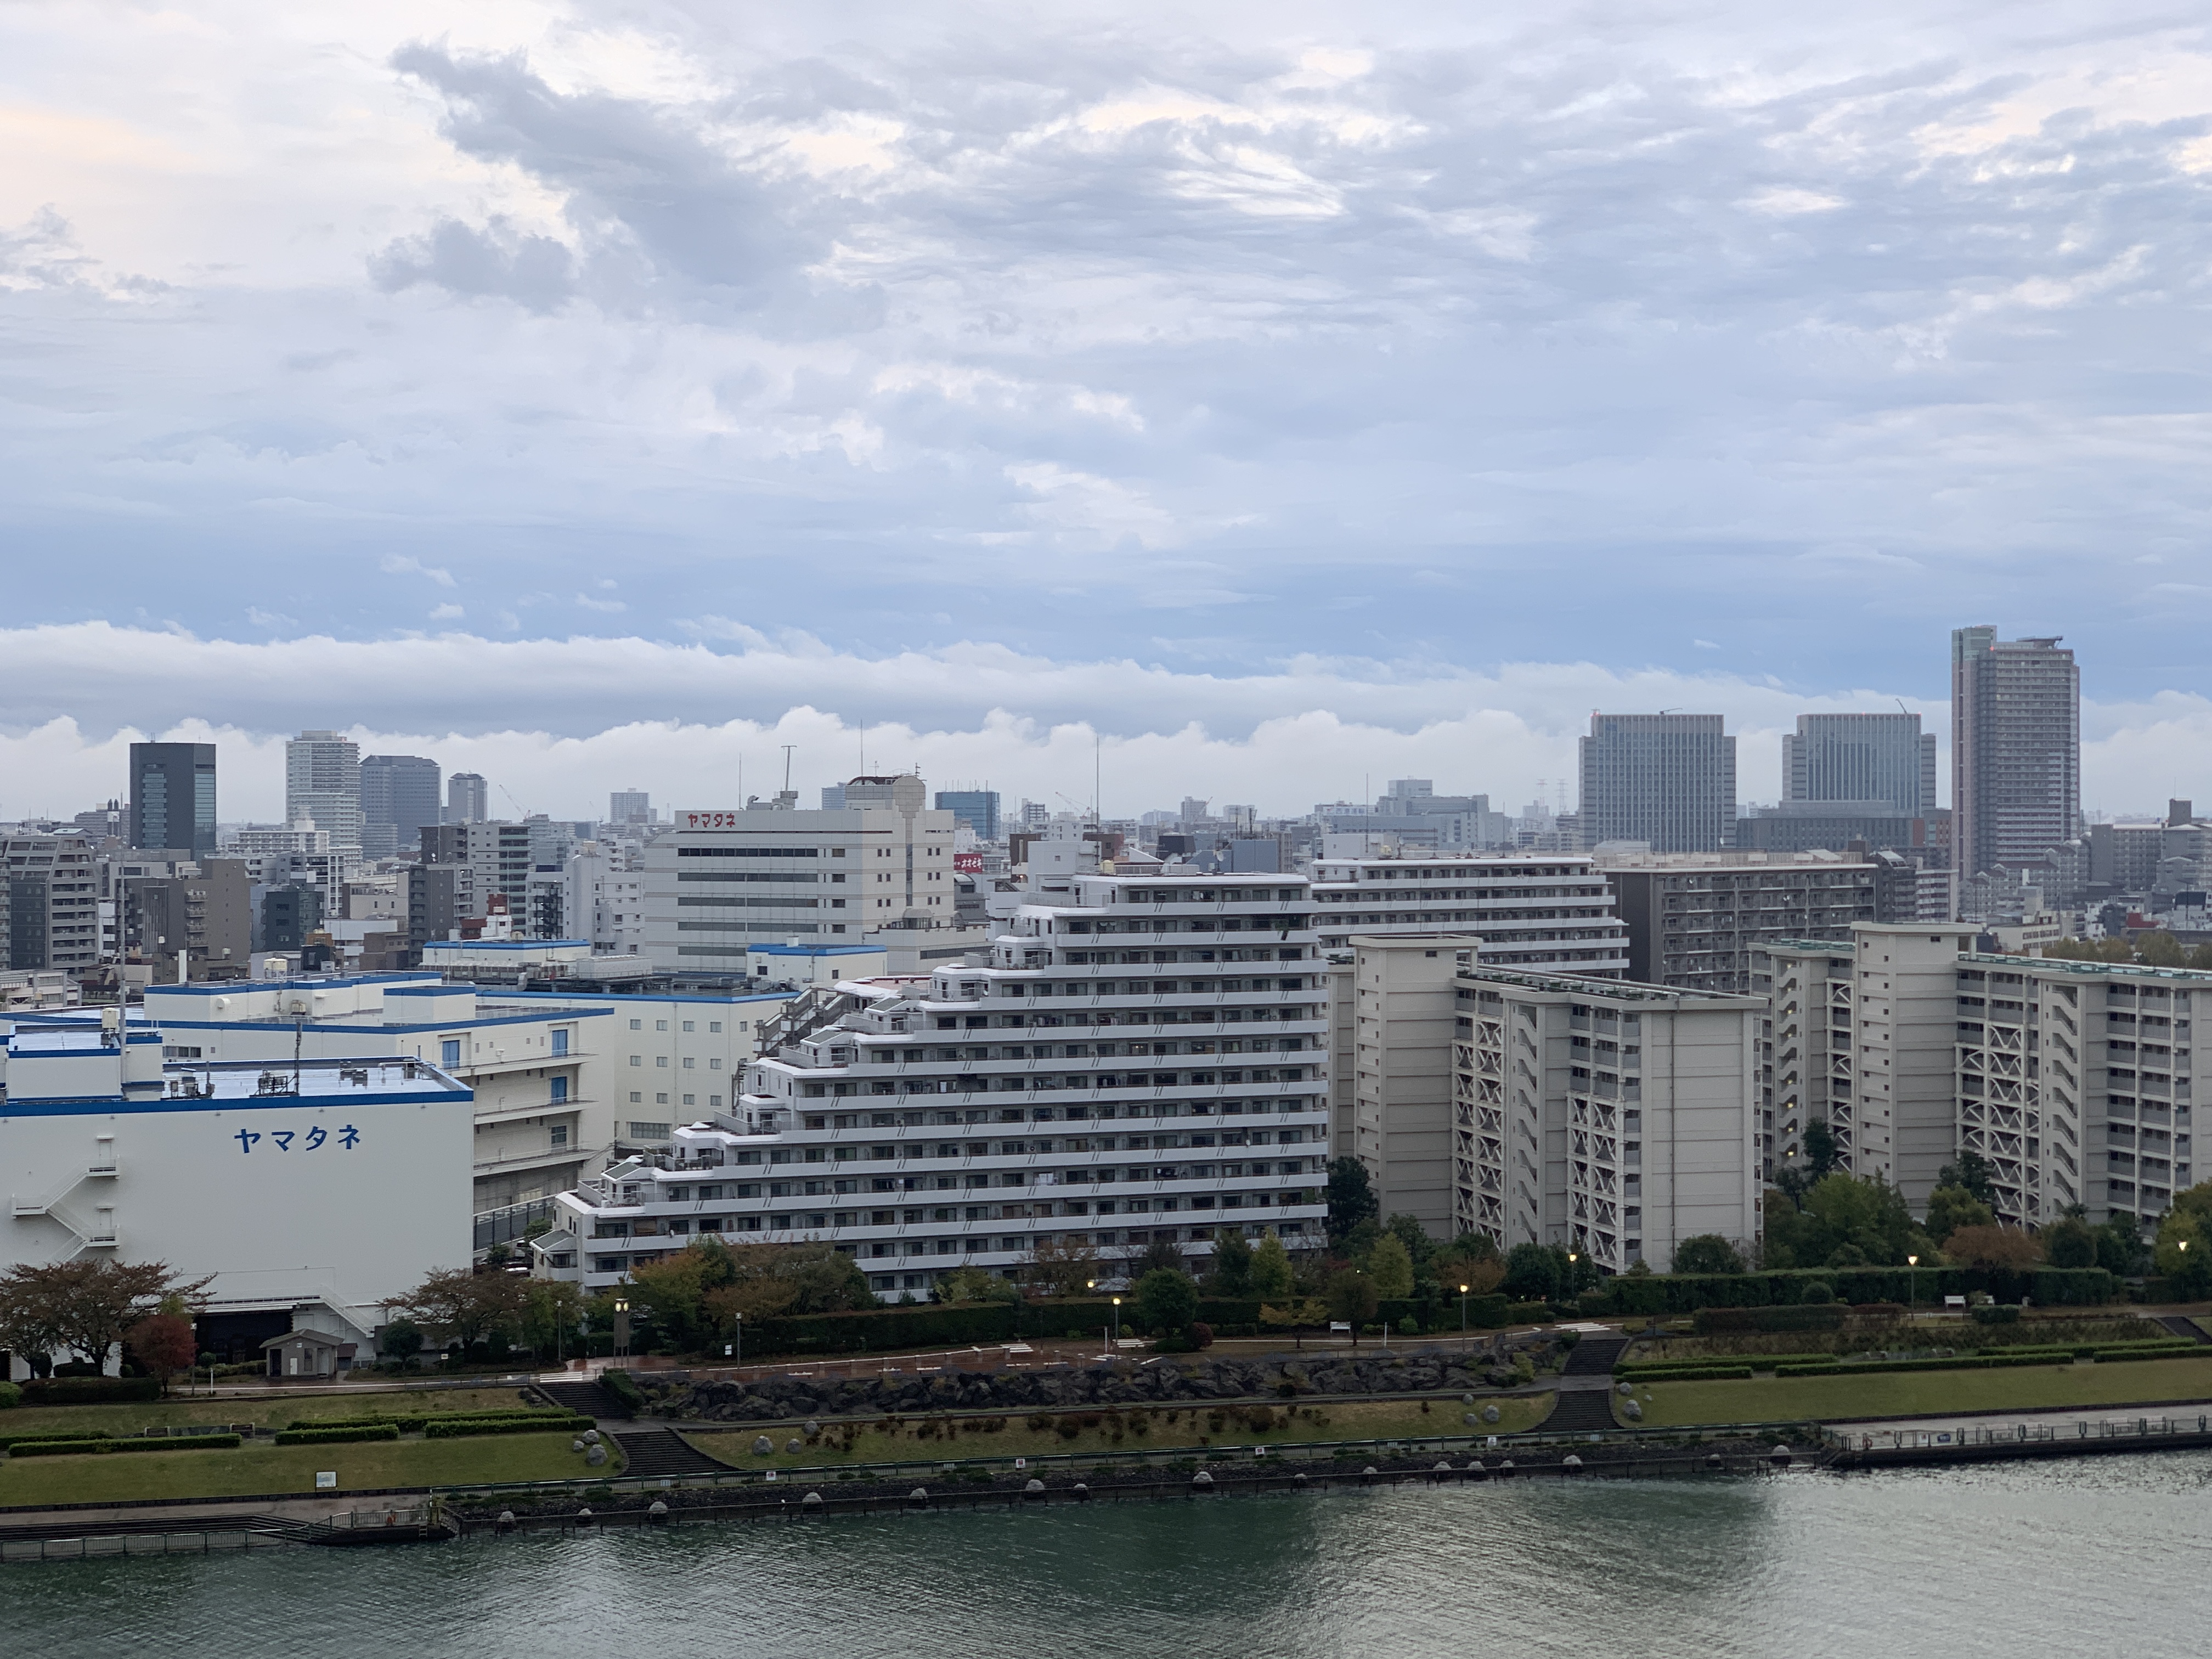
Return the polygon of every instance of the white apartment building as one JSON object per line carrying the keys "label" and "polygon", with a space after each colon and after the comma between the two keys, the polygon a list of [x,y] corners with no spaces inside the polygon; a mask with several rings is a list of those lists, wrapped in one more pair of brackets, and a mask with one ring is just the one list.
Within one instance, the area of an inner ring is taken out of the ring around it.
{"label": "white apartment building", "polygon": [[781,807],[678,811],[671,830],[650,842],[644,853],[645,951],[662,971],[737,970],[757,942],[858,942],[865,933],[884,929],[928,929],[951,925],[955,915],[951,856],[953,814],[926,809],[927,789],[919,778],[902,777],[885,787],[895,802],[815,812]]}
{"label": "white apartment building", "polygon": [[558,1200],[567,1224],[537,1244],[543,1269],[599,1287],[704,1232],[753,1240],[829,1239],[860,1261],[878,1293],[924,1295],[939,1274],[969,1264],[1008,1273],[1046,1239],[1066,1237],[1110,1257],[1164,1238],[1200,1254],[1222,1226],[1279,1235],[1293,1251],[1318,1247],[1325,1209],[1327,1117],[1316,1048],[1324,1027],[1305,882],[1271,876],[1076,877],[1031,894],[995,896],[1000,914],[987,966],[942,966],[926,975],[845,982],[799,1003],[770,1054],[750,1066],[744,1101],[676,1130],[673,1156],[620,1163]]}
{"label": "white apartment building", "polygon": [[2212,1018],[2212,971],[1960,952],[1972,928],[1858,925],[1848,942],[1798,941],[1772,946],[1773,1111],[1783,1155],[1801,1154],[1803,1128],[1817,1120],[1830,1125],[1844,1168],[1896,1183],[1916,1210],[1923,1208],[1940,1166],[1964,1149],[1990,1161],[1999,1218],[2024,1226],[2046,1224],[2078,1203],[2093,1224],[2124,1214],[2149,1229],[2193,1180],[2193,1023],[2198,1011]]}
{"label": "white apartment building", "polygon": [[368,1345],[385,1301],[401,1296],[431,1270],[469,1261],[471,1091],[436,1065],[388,1055],[265,1064],[162,1059],[174,1035],[137,1018],[123,1026],[112,1009],[0,1020],[0,1157],[10,1202],[0,1225],[0,1268],[82,1259],[167,1262],[183,1278],[214,1277],[198,1315],[204,1334],[234,1317],[283,1330],[287,1316]]}
{"label": "white apartment building", "polygon": [[1412,1213],[1433,1237],[1448,1241],[1462,1231],[1456,1194],[1454,1055],[1458,971],[1475,963],[1479,939],[1470,933],[1387,937],[1352,936],[1350,961],[1332,966],[1333,1004],[1340,997],[1349,1011],[1348,1030],[1333,1033],[1330,1062],[1347,1073],[1350,1113],[1338,1121],[1340,1155],[1356,1156],[1366,1168],[1383,1218]]}
{"label": "white apartment building", "polygon": [[644,876],[625,854],[604,842],[580,843],[566,865],[567,913],[572,932],[590,940],[595,951],[610,954],[646,955]]}
{"label": "white apartment building", "polygon": [[286,743],[286,824],[295,827],[307,821],[329,835],[331,850],[356,859],[361,853],[362,823],[359,745],[331,731],[306,731]]}
{"label": "white apartment building", "polygon": [[1565,1245],[1610,1273],[1642,1261],[1665,1271],[1682,1239],[1710,1233],[1747,1243],[1762,1236],[1758,1054],[1765,1000],[1636,984],[1534,975],[1473,966],[1456,973],[1455,1228],[1481,1231],[1505,1248],[1525,1242]]}
{"label": "white apartment building", "polygon": [[1615,915],[1612,890],[1589,855],[1516,853],[1397,859],[1318,860],[1312,875],[1316,932],[1324,951],[1343,950],[1354,932],[1373,937],[1446,932],[1480,935],[1483,961],[1495,966],[1615,977],[1627,972],[1628,931]]}
{"label": "white apartment building", "polygon": [[448,982],[434,973],[149,987],[145,1005],[178,1061],[289,1064],[295,1052],[308,1060],[404,1057],[435,1063],[472,1091],[474,1213],[550,1197],[610,1158],[668,1145],[675,1123],[732,1102],[744,1066],[756,1054],[761,1022],[774,1018],[789,1000],[787,996],[708,997],[587,992],[521,992]]}

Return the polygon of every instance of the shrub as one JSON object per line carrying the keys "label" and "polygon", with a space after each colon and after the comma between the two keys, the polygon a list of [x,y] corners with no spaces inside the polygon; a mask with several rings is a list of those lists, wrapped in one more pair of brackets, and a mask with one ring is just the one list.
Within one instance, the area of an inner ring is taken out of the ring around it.
{"label": "shrub", "polygon": [[396,1424],[386,1422],[382,1424],[293,1429],[282,1431],[275,1437],[279,1446],[398,1440],[400,1432]]}
{"label": "shrub", "polygon": [[101,1452],[109,1449],[112,1443],[111,1439],[84,1438],[27,1443],[10,1448],[10,1458],[21,1458],[75,1455]]}
{"label": "shrub", "polygon": [[241,1436],[228,1432],[184,1437],[121,1439],[98,1437],[19,1443],[9,1450],[11,1458],[94,1454],[234,1449],[241,1444]]}
{"label": "shrub", "polygon": [[20,1405],[21,1399],[21,1390],[15,1383],[0,1379],[0,1409],[12,1408]]}
{"label": "shrub", "polygon": [[122,1378],[93,1376],[33,1379],[21,1385],[23,1403],[37,1406],[149,1401],[159,1398],[161,1386],[158,1379],[149,1377]]}
{"label": "shrub", "polygon": [[1510,1303],[1504,1310],[1504,1323],[1511,1324],[1543,1322],[1550,1319],[1553,1312],[1548,1304],[1540,1302]]}
{"label": "shrub", "polygon": [[1210,1346],[1215,1340],[1213,1330],[1210,1325],[1201,1322],[1194,1322],[1189,1327],[1187,1334],[1194,1348],[1201,1350]]}
{"label": "shrub", "polygon": [[646,1405],[644,1395],[626,1370],[617,1368],[604,1371],[599,1380],[602,1386],[633,1413]]}
{"label": "shrub", "polygon": [[1800,1299],[1801,1304],[1820,1305],[1832,1304],[1837,1299],[1833,1285],[1823,1280],[1813,1279],[1806,1282],[1801,1289]]}
{"label": "shrub", "polygon": [[1975,1323],[1984,1325],[2013,1324],[2020,1322],[2021,1311],[2017,1306],[2006,1304],[1977,1307],[1972,1310],[1972,1316]]}
{"label": "shrub", "polygon": [[105,1431],[75,1430],[71,1431],[48,1431],[11,1436],[0,1436],[0,1450],[10,1449],[18,1445],[51,1442],[76,1441],[113,1437]]}

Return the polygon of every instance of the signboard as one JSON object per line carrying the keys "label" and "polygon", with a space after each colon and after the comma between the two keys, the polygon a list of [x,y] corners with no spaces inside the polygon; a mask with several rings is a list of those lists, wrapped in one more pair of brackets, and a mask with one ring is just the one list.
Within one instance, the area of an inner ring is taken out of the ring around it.
{"label": "signboard", "polygon": [[734,829],[741,827],[739,812],[725,811],[686,811],[681,813],[682,827],[690,830]]}
{"label": "signboard", "polygon": [[315,1486],[317,1490],[330,1490],[337,1488],[337,1477],[336,1471],[318,1471],[315,1476]]}
{"label": "signboard", "polygon": [[983,854],[980,853],[955,853],[951,858],[955,872],[963,873],[980,874],[983,872],[984,860]]}
{"label": "signboard", "polygon": [[1328,1327],[1331,1333],[1341,1332],[1349,1333],[1352,1328],[1349,1322],[1331,1321]]}

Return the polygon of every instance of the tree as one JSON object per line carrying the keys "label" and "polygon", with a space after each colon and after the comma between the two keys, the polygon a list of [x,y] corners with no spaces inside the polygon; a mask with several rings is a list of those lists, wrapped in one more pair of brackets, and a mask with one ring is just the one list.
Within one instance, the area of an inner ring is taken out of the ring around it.
{"label": "tree", "polygon": [[2087,1268],[2095,1266],[2097,1249],[2095,1234],[2079,1217],[2065,1216],[2044,1228],[2040,1236],[2048,1262],[2056,1268]]}
{"label": "tree", "polygon": [[1944,1256],[1960,1265],[1978,1268],[2019,1271],[2039,1264],[2044,1256],[2042,1248],[2036,1237],[2022,1230],[1987,1224],[1958,1226],[1942,1243]]}
{"label": "tree", "polygon": [[2155,929],[2142,933],[2135,941],[2136,960],[2143,964],[2159,967],[2180,967],[2185,962],[2185,953],[2174,935],[2165,929]]}
{"label": "tree", "polygon": [[2122,1277],[2143,1273],[2150,1264],[2151,1252],[2143,1241],[2138,1224],[2131,1216],[2115,1212],[2096,1232],[2096,1265]]}
{"label": "tree", "polygon": [[1254,1251],[1245,1238],[1240,1226],[1221,1228],[1216,1234],[1211,1277],[1212,1288],[1218,1295],[1227,1297],[1242,1297],[1252,1293]]}
{"label": "tree", "polygon": [[1404,1246],[1413,1264],[1418,1267],[1429,1261],[1437,1252],[1438,1245],[1417,1217],[1401,1212],[1390,1217],[1385,1230]]}
{"label": "tree", "polygon": [[1380,1212],[1367,1169],[1358,1159],[1346,1157],[1334,1159],[1328,1164],[1327,1233],[1331,1243],[1340,1245],[1358,1223],[1377,1219]]}
{"label": "tree", "polygon": [[2177,1195],[2176,1205],[2162,1219],[2157,1234],[2154,1258],[2157,1269],[2168,1279],[2170,1294],[2177,1300],[2197,1301],[2212,1292],[2212,1227],[2208,1227],[2204,1212],[2195,1206],[2182,1208],[2182,1200],[2191,1196],[2191,1192]]}
{"label": "tree", "polygon": [[1145,1328],[1172,1336],[1182,1332],[1195,1320],[1199,1298],[1197,1286],[1188,1274],[1176,1269],[1157,1268],[1146,1273],[1135,1285],[1134,1294],[1137,1318]]}
{"label": "tree", "polygon": [[1672,1270],[1677,1273],[1711,1274],[1736,1274],[1747,1271],[1743,1258],[1729,1240],[1719,1234],[1703,1234],[1686,1238],[1676,1247]]}
{"label": "tree", "polygon": [[1487,1255],[1472,1256],[1459,1254],[1459,1245],[1454,1244],[1448,1254],[1440,1255],[1432,1264],[1437,1283],[1443,1291],[1453,1294],[1486,1295],[1496,1290],[1506,1277],[1506,1264],[1492,1247]]}
{"label": "tree", "polygon": [[1098,1257],[1081,1235],[1053,1235],[1038,1238],[1018,1267],[1022,1283],[1031,1290],[1058,1297],[1075,1297],[1086,1291],[1093,1280],[1103,1274]]}
{"label": "tree", "polygon": [[1820,1182],[1837,1168],[1838,1154],[1832,1130],[1824,1120],[1816,1120],[1807,1126],[1801,1139],[1807,1163],[1808,1185]]}
{"label": "tree", "polygon": [[1185,1271],[1185,1254],[1181,1245],[1169,1234],[1163,1232],[1154,1237],[1144,1250],[1130,1259],[1127,1269],[1128,1277],[1134,1282],[1152,1272],[1164,1269],[1178,1272]]}
{"label": "tree", "polygon": [[1779,1268],[1861,1265],[1904,1265],[1907,1254],[1915,1253],[1920,1237],[1901,1194],[1878,1177],[1859,1178],[1838,1171],[1814,1184],[1806,1193],[1802,1208],[1769,1214],[1766,1240],[1767,1265]]}
{"label": "tree", "polygon": [[425,1339],[422,1331],[411,1319],[402,1316],[392,1320],[384,1326],[378,1340],[379,1348],[385,1355],[404,1366],[409,1364],[422,1349]]}
{"label": "tree", "polygon": [[584,1308],[580,1287],[570,1281],[546,1279],[526,1279],[520,1326],[523,1340],[534,1352],[557,1359],[563,1357],[569,1335],[578,1330]]}
{"label": "tree", "polygon": [[523,1285],[517,1277],[502,1273],[478,1274],[464,1268],[432,1270],[422,1282],[389,1306],[404,1307],[443,1340],[468,1347],[498,1333],[511,1336],[519,1330]]}
{"label": "tree", "polygon": [[1562,1263],[1559,1255],[1544,1246],[1526,1243],[1515,1245],[1507,1256],[1504,1285],[1507,1294],[1516,1300],[1526,1302],[1551,1300],[1559,1291]]}
{"label": "tree", "polygon": [[875,1307],[878,1303],[856,1261],[827,1243],[726,1245],[717,1242],[711,1247],[702,1283],[709,1285],[700,1302],[712,1336],[725,1337],[738,1321],[752,1322],[783,1315],[835,1312]]}
{"label": "tree", "polygon": [[103,1368],[110,1351],[125,1340],[125,1332],[173,1299],[179,1313],[198,1299],[209,1280],[179,1281],[166,1262],[128,1263],[94,1258],[37,1265],[23,1264],[0,1276],[0,1325],[6,1326],[11,1349],[39,1356],[64,1346],[85,1364]]}
{"label": "tree", "polygon": [[1013,1303],[1020,1299],[1017,1284],[981,1267],[969,1265],[940,1277],[935,1287],[939,1301],[948,1304],[997,1302]]}
{"label": "tree", "polygon": [[1939,1246],[1958,1228],[1988,1226],[1995,1221],[1992,1208],[1962,1186],[1938,1186],[1931,1194],[1927,1210],[1926,1231]]}
{"label": "tree", "polygon": [[1350,1324],[1356,1342],[1360,1328],[1374,1320],[1379,1306],[1379,1295],[1372,1279],[1356,1269],[1347,1268],[1336,1273],[1328,1282],[1325,1301],[1330,1318]]}
{"label": "tree", "polygon": [[1413,1295],[1414,1279],[1413,1261],[1405,1244],[1395,1232],[1386,1233],[1370,1253],[1367,1275],[1380,1299],[1401,1300]]}
{"label": "tree", "polygon": [[695,1247],[670,1254],[655,1261],[633,1265],[629,1276],[628,1296],[638,1321],[650,1328],[661,1342],[690,1352],[702,1346],[711,1328],[712,1318],[705,1305],[710,1257]]}
{"label": "tree", "polygon": [[198,1351],[193,1323],[179,1306],[150,1315],[127,1328],[123,1339],[127,1350],[149,1374],[161,1379],[165,1393],[170,1377],[176,1372],[191,1369]]}
{"label": "tree", "polygon": [[1264,1298],[1278,1298],[1289,1295],[1294,1285],[1294,1272],[1286,1249],[1279,1237],[1270,1234],[1251,1254],[1249,1294]]}
{"label": "tree", "polygon": [[1980,1155],[1971,1151],[1962,1151],[1955,1162],[1942,1166],[1938,1172],[1937,1187],[1962,1188],[1983,1205],[1994,1205],[1991,1166]]}
{"label": "tree", "polygon": [[1448,1248],[1446,1254],[1459,1259],[1471,1261],[1503,1261],[1503,1254],[1495,1240],[1487,1235],[1475,1231],[1468,1231],[1460,1234]]}

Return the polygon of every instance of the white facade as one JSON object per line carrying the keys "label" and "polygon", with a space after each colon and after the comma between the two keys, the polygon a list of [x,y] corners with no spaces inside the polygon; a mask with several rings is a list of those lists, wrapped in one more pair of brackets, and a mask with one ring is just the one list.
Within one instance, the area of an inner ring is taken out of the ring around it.
{"label": "white facade", "polygon": [[551,1195],[611,1155],[666,1144],[675,1122],[733,1100],[743,1066],[755,1054],[758,1024],[782,1009],[785,996],[721,998],[586,992],[517,992],[444,981],[434,973],[149,988],[147,1013],[166,1031],[172,1060],[289,1063],[295,1047],[309,1060],[395,1055],[434,1062],[470,1086],[475,1097],[471,1168],[477,1213]]}
{"label": "white facade", "polygon": [[1321,859],[1312,872],[1316,926],[1323,949],[1343,950],[1354,933],[1376,937],[1444,932],[1480,935],[1482,961],[1496,966],[1615,977],[1627,970],[1628,931],[1615,916],[1611,889],[1589,855],[1514,853],[1401,859]]}
{"label": "white facade", "polygon": [[362,823],[359,745],[333,732],[309,730],[286,742],[286,823],[293,827],[310,820],[316,828],[328,833],[332,851],[356,857],[361,852]]}
{"label": "white facade", "polygon": [[987,967],[942,967],[927,975],[844,983],[750,1073],[742,1104],[676,1132],[676,1157],[618,1166],[560,1200],[569,1226],[539,1246],[552,1270],[600,1286],[704,1231],[758,1240],[830,1239],[860,1261],[878,1293],[925,1292],[939,1274],[968,1264],[1007,1272],[1045,1239],[1065,1236],[1110,1256],[1165,1238],[1201,1251],[1221,1226],[1279,1234],[1294,1251],[1320,1244],[1328,1145],[1320,1054],[1323,1012],[1304,881],[1279,877],[1083,877],[1006,904]]}
{"label": "white facade", "polygon": [[880,929],[921,930],[950,926],[955,915],[951,858],[953,814],[924,809],[926,793],[919,779],[900,779],[896,805],[864,805],[829,812],[763,807],[736,811],[687,810],[675,812],[672,829],[645,848],[646,951],[662,971],[738,971],[756,943],[860,941],[864,933]]}
{"label": "white facade", "polygon": [[1455,1226],[1482,1231],[1506,1248],[1525,1242],[1565,1245],[1610,1273],[1643,1261],[1665,1271],[1682,1239],[1710,1233],[1747,1243],[1761,1237],[1759,1050],[1765,1000],[1626,983],[1558,978],[1474,967],[1457,974]]}
{"label": "white facade", "polygon": [[343,1312],[363,1336],[374,1327],[380,1303],[398,1297],[434,1268],[464,1267],[470,1258],[470,1091],[435,1066],[388,1059],[309,1060],[298,1067],[162,1062],[165,1032],[141,1022],[122,1030],[89,1016],[15,1019],[0,1074],[0,1164],[9,1196],[0,1267],[85,1258],[165,1261],[187,1279],[211,1275],[207,1313],[323,1305]]}
{"label": "white facade", "polygon": [[574,932],[590,939],[595,951],[624,955],[645,955],[644,873],[631,866],[629,856],[606,844],[595,842],[580,845],[567,866],[568,914]]}
{"label": "white facade", "polygon": [[1478,939],[1470,933],[1384,938],[1353,935],[1351,961],[1337,985],[1350,1000],[1349,1054],[1334,1055],[1349,1073],[1352,1153],[1367,1168],[1382,1218],[1411,1213],[1437,1240],[1449,1240],[1462,1230],[1456,1200],[1454,1043],[1458,970],[1474,964]]}

